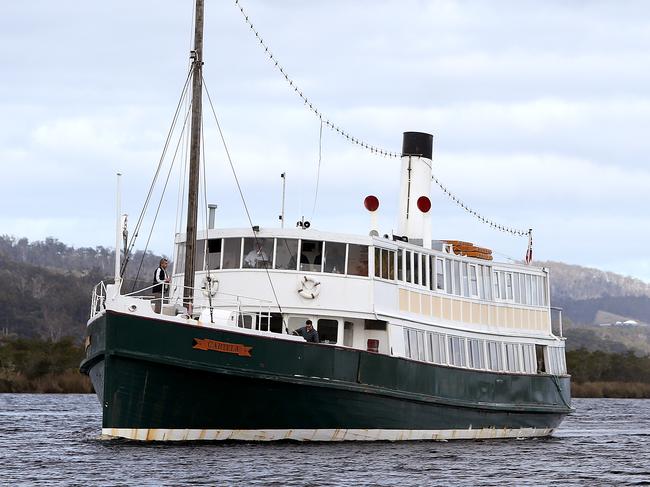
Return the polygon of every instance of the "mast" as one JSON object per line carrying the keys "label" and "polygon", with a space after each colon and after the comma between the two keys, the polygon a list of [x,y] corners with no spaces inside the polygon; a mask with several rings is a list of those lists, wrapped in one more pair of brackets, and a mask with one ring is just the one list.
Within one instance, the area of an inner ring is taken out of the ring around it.
{"label": "mast", "polygon": [[200,159],[200,151],[202,107],[202,66],[204,7],[204,0],[196,0],[195,17],[194,49],[191,55],[193,60],[192,69],[192,101],[190,151],[190,158],[186,239],[185,265],[184,270],[184,302],[188,304],[188,311],[193,303],[193,293],[195,273],[195,249],[197,229],[198,198]]}

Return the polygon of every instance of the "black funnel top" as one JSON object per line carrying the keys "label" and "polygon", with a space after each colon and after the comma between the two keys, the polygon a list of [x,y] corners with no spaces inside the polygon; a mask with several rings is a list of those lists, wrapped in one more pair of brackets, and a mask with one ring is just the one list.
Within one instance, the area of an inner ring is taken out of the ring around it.
{"label": "black funnel top", "polygon": [[403,141],[402,156],[420,156],[428,159],[432,159],[433,140],[433,136],[430,134],[419,132],[404,132],[403,137]]}

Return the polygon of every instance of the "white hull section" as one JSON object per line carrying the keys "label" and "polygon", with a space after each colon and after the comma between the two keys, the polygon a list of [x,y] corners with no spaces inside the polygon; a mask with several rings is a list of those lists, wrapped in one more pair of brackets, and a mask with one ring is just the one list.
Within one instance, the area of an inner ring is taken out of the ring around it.
{"label": "white hull section", "polygon": [[248,430],[192,429],[154,429],[102,428],[102,435],[103,439],[120,438],[142,441],[225,441],[229,440],[250,441],[276,441],[283,440],[306,441],[393,441],[424,440],[443,441],[460,439],[465,440],[482,439],[524,438],[549,436],[555,431],[551,428],[523,428],[517,429],[501,428],[434,430],[353,429],[294,429]]}

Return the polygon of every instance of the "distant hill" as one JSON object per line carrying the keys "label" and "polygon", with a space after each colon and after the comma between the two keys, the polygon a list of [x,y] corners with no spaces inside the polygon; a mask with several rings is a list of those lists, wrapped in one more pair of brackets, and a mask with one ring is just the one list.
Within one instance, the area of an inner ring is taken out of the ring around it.
{"label": "distant hill", "polygon": [[[90,299],[93,286],[114,274],[114,251],[105,247],[85,248],[69,247],[55,239],[49,238],[44,241],[30,242],[26,239],[17,239],[7,236],[0,236],[0,335],[47,339],[56,341],[65,336],[81,339],[89,313]],[[161,258],[148,251],[144,256],[138,287],[142,288],[150,283],[150,276]],[[126,283],[133,283],[143,256],[142,252],[137,252],[126,272]]]}
{"label": "distant hill", "polygon": [[[78,248],[70,247],[53,238],[33,242],[8,236],[0,236],[0,334],[51,339],[67,336],[81,339],[88,314],[92,287],[101,280],[112,277],[114,266],[114,250],[103,246]],[[636,279],[598,270],[556,262],[535,262],[551,269],[551,303],[563,309],[568,350],[582,348],[619,353],[631,350],[640,354],[650,353],[650,327],[598,327],[602,320],[621,321],[632,319],[641,323],[650,323],[650,285]],[[136,276],[141,262],[140,287],[148,286],[152,270],[156,268],[161,257],[150,252],[136,252],[125,276],[130,281]]]}

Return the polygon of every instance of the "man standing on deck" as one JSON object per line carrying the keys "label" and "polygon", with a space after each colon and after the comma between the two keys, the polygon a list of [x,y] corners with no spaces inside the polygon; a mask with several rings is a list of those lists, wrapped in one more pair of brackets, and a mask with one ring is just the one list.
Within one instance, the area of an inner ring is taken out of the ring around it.
{"label": "man standing on deck", "polygon": [[163,297],[164,286],[170,282],[170,279],[166,271],[168,264],[167,259],[162,258],[159,263],[159,267],[155,270],[154,275],[153,282],[154,286],[153,286],[152,290],[154,298],[154,309],[155,313],[160,313]]}
{"label": "man standing on deck", "polygon": [[301,336],[308,342],[319,343],[319,336],[317,331],[313,328],[312,321],[307,319],[304,327],[297,329],[294,333]]}

